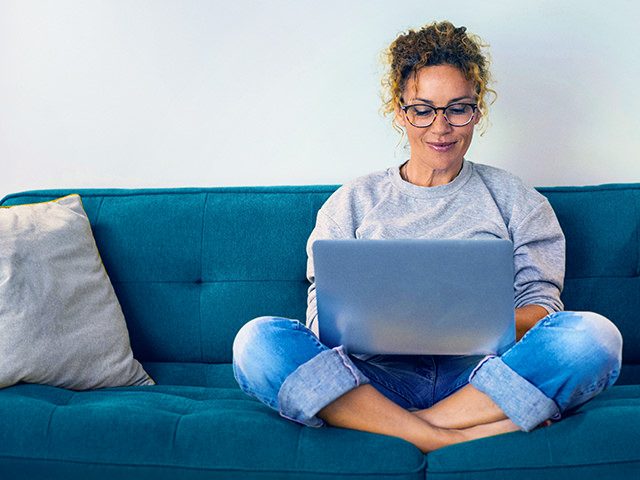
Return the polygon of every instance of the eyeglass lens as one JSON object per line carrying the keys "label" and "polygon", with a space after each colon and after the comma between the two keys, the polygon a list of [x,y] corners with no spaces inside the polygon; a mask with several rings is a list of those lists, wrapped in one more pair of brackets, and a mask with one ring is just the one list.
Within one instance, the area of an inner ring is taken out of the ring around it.
{"label": "eyeglass lens", "polygon": [[[463,126],[470,122],[474,113],[474,109],[472,105],[464,104],[451,104],[444,111],[444,115],[447,121],[453,126]],[[430,106],[424,105],[414,105],[407,108],[406,112],[410,122],[416,126],[429,126],[434,122],[436,115],[436,110]]]}

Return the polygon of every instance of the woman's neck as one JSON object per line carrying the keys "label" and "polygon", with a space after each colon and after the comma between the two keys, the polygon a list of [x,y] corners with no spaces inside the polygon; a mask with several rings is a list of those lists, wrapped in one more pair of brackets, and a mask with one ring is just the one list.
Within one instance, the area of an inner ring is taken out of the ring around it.
{"label": "woman's neck", "polygon": [[430,187],[448,184],[456,178],[462,169],[463,163],[462,159],[458,165],[450,169],[444,170],[439,170],[423,167],[410,160],[409,160],[401,167],[400,171],[404,180],[417,186]]}

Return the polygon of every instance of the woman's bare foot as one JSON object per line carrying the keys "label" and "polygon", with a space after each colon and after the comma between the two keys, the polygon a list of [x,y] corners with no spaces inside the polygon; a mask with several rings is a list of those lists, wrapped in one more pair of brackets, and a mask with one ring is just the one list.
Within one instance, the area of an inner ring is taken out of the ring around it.
{"label": "woman's bare foot", "polygon": [[[474,427],[478,425],[462,426],[456,426],[459,422],[454,419],[449,418],[444,420],[435,418],[431,413],[431,409],[420,410],[412,411],[411,413],[435,427],[451,430],[455,429],[458,430],[462,430]],[[551,420],[546,420],[537,426],[536,429],[549,426],[553,423]],[[489,422],[489,424],[499,422]]]}
{"label": "woman's bare foot", "polygon": [[477,389],[472,384],[468,384],[457,391],[428,408],[412,412],[413,414],[432,425],[448,429],[463,429],[473,427],[477,425],[492,423],[506,419],[507,416],[491,397]]}
{"label": "woman's bare foot", "polygon": [[424,409],[422,410],[417,410],[411,411],[412,414],[429,423],[432,425],[442,428],[455,428],[448,425],[442,424],[444,423],[438,421],[431,413],[430,409]]}
{"label": "woman's bare foot", "polygon": [[458,430],[468,439],[466,441],[513,432],[522,430],[518,426],[509,419],[506,419],[462,429]]}
{"label": "woman's bare foot", "polygon": [[425,429],[426,441],[420,441],[413,443],[425,453],[436,450],[440,448],[468,441],[516,431],[521,431],[519,427],[509,419],[507,419],[462,429],[447,429],[433,426],[427,424]]}

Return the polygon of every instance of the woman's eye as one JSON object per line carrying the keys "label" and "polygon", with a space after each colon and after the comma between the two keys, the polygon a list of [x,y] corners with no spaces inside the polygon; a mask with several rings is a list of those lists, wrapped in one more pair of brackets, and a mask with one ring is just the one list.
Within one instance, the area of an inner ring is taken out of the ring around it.
{"label": "woman's eye", "polygon": [[468,107],[465,105],[452,105],[447,108],[447,112],[450,114],[455,115],[459,115],[466,114],[468,111]]}
{"label": "woman's eye", "polygon": [[426,107],[414,107],[415,113],[420,116],[427,116],[432,114],[433,113],[433,109]]}

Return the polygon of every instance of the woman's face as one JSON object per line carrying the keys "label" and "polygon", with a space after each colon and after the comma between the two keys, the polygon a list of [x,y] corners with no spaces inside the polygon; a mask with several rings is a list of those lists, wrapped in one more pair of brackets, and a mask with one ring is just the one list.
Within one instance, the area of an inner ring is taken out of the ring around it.
{"label": "woman's face", "polygon": [[[411,149],[411,159],[423,167],[435,170],[457,174],[472,139],[474,128],[481,117],[477,109],[470,124],[460,127],[455,127],[448,124],[441,109],[432,124],[425,128],[414,127],[407,119],[403,111],[396,105],[396,123],[405,127]],[[439,65],[420,68],[417,73],[417,82],[410,76],[402,96],[403,105],[423,104],[435,107],[445,107],[453,103],[477,103],[473,80],[467,80],[459,69],[450,65]],[[441,145],[453,143],[450,147]]]}

